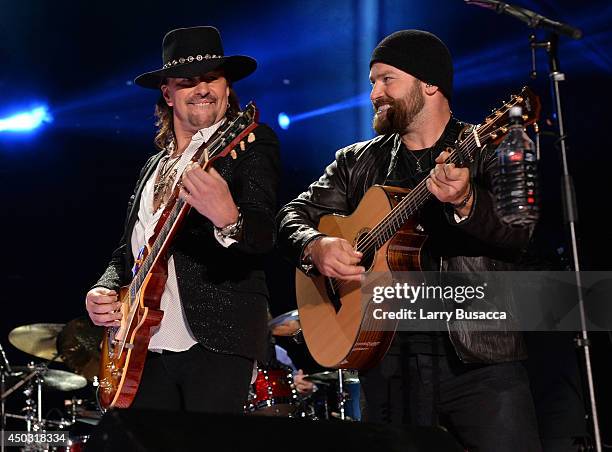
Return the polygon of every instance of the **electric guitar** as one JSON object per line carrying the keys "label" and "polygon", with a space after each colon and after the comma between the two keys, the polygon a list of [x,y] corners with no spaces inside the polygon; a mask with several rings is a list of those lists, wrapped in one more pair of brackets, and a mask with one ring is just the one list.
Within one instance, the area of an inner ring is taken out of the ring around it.
{"label": "electric guitar", "polygon": [[[359,281],[343,281],[321,275],[310,277],[297,270],[296,275],[296,295],[302,332],[310,353],[321,366],[328,368],[367,369],[373,367],[383,358],[394,336],[398,321],[388,321],[383,329],[372,316],[375,305],[371,300],[363,302],[362,297],[368,292]],[[368,285],[386,286],[392,283],[391,271],[421,271],[421,252],[427,236],[418,230],[413,215],[432,197],[423,180],[412,190],[376,185],[368,190],[354,212],[350,216],[326,215],[320,219],[318,230],[328,236],[344,238],[352,244],[355,250],[364,254],[360,265],[365,266]],[[476,154],[488,143],[499,144],[508,131],[510,107],[522,106],[524,124],[532,124],[540,118],[540,99],[526,86],[519,95],[514,95],[480,124],[463,128],[447,161],[458,165],[473,162]]]}
{"label": "electric guitar", "polygon": [[[134,264],[132,282],[119,290],[122,318],[118,327],[106,327],[103,336],[99,376],[98,399],[102,408],[107,409],[112,407],[125,408],[130,407],[139,386],[151,336],[162,320],[163,312],[160,308],[160,301],[167,278],[168,249],[192,207],[178,197],[180,183],[177,183],[173,192],[168,201],[152,235],[143,251]],[[201,146],[191,160],[206,169],[216,160],[230,155],[236,159],[236,153],[245,148],[243,141],[247,136],[249,143],[255,137],[250,133],[257,127],[258,111],[253,103],[249,103],[245,109],[234,118],[225,122],[206,143]]]}

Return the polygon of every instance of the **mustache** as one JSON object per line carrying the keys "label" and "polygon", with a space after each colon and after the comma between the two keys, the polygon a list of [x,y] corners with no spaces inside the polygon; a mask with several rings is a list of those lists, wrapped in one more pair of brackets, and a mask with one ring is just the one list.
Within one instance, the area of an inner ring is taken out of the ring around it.
{"label": "mustache", "polygon": [[393,98],[389,98],[383,97],[385,98],[380,98],[376,100],[373,102],[373,106],[374,110],[376,110],[382,106],[385,105],[390,105],[392,108],[395,104],[395,100]]}
{"label": "mustache", "polygon": [[217,102],[218,98],[214,94],[210,93],[205,94],[207,95],[197,95],[191,98],[186,102],[189,103],[198,103],[204,100],[213,102]]}

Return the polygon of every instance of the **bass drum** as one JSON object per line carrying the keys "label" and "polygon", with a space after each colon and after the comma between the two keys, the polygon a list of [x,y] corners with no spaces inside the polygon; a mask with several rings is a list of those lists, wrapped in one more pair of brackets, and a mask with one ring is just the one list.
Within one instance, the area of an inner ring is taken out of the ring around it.
{"label": "bass drum", "polygon": [[293,417],[296,411],[298,400],[297,392],[293,384],[293,377],[291,369],[282,367],[278,368],[274,368],[258,367],[256,381],[251,385],[247,402],[244,409],[245,413],[249,414],[269,416]]}

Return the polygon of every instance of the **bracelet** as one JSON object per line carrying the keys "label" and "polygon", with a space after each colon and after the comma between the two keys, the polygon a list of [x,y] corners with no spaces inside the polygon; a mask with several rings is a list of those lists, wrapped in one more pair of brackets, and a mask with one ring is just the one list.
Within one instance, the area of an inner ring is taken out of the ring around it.
{"label": "bracelet", "polygon": [[217,232],[221,237],[226,239],[229,238],[234,238],[239,235],[242,227],[242,215],[239,209],[238,211],[238,216],[237,221],[233,223],[226,226],[222,228],[215,228]]}
{"label": "bracelet", "polygon": [[460,209],[466,206],[473,194],[473,188],[472,184],[470,184],[468,192],[464,199],[459,203],[457,204],[451,204],[454,209]]}
{"label": "bracelet", "polygon": [[300,260],[300,266],[304,272],[308,275],[314,268],[314,264],[312,259],[311,250],[315,242],[324,237],[324,235],[317,236],[308,243],[304,249],[303,254]]}

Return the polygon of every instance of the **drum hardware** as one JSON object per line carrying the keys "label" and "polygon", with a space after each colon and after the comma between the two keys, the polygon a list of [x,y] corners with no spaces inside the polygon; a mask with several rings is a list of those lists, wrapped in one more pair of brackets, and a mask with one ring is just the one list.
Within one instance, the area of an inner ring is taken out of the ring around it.
{"label": "drum hardware", "polygon": [[325,371],[317,373],[305,375],[303,377],[305,380],[310,381],[318,385],[325,385],[336,384],[339,379],[339,375],[343,376],[342,377],[342,381],[346,384],[359,383],[359,379],[357,371],[352,370],[343,370],[339,369],[336,371]]}
{"label": "drum hardware", "polygon": [[69,413],[72,425],[77,421],[78,408],[83,405],[83,399],[78,399],[75,397],[71,397],[73,398],[64,400],[64,404],[65,410]]}
{"label": "drum hardware", "polygon": [[8,396],[5,391],[6,376],[12,374],[12,369],[0,341],[0,413],[0,450],[4,452],[5,448],[6,415],[5,406],[5,401]]}
{"label": "drum hardware", "polygon": [[[314,417],[317,419],[322,416],[325,419],[334,418],[345,421],[355,420],[347,414],[347,402],[351,401],[349,393],[346,390],[346,385],[359,384],[358,372],[352,370],[338,369],[335,371],[327,371],[306,375],[303,378],[314,383],[322,388],[324,396],[322,400],[323,406],[323,415]],[[328,398],[331,397],[333,405],[337,412],[330,408]]]}
{"label": "drum hardware", "polygon": [[[48,361],[44,363],[31,363],[26,366],[10,366],[0,344],[0,386],[1,406],[0,421],[2,452],[5,450],[4,441],[7,419],[23,421],[27,432],[43,432],[49,429],[63,430],[75,427],[77,422],[83,422],[87,424],[97,424],[102,415],[94,409],[86,409],[84,400],[74,397],[64,402],[64,411],[60,419],[43,419],[43,408],[42,395],[44,390],[73,391],[86,387],[87,379],[83,376],[89,376],[94,368],[93,374],[97,373],[101,328],[91,326],[86,319],[79,318],[65,324],[41,323],[17,327],[9,333],[9,340],[18,350]],[[5,402],[8,397],[20,388],[26,398],[20,414],[6,413]],[[71,432],[70,445],[66,448],[58,448],[52,450],[81,450],[88,436],[73,437]],[[78,373],[48,368],[49,362],[62,362]]]}
{"label": "drum hardware", "polygon": [[[63,430],[64,428],[69,427],[74,424],[68,420],[62,419],[58,419],[60,420],[42,418],[42,423],[45,427],[50,426]],[[27,421],[28,417],[27,415],[19,415],[10,413],[6,413],[6,417],[9,419],[14,419],[18,420]]]}
{"label": "drum hardware", "polygon": [[345,404],[346,398],[343,387],[344,383],[343,378],[343,370],[338,368],[338,402],[340,413],[340,419],[345,421]]}
{"label": "drum hardware", "polygon": [[[47,370],[45,365],[31,363],[26,367],[15,368],[13,378],[19,378],[23,376],[22,381],[27,382],[26,388],[22,391],[25,396],[25,408],[21,411],[25,412],[26,432],[38,432],[44,430],[44,425],[42,417],[42,388],[44,380],[44,374]],[[36,398],[33,398],[34,394]]]}

